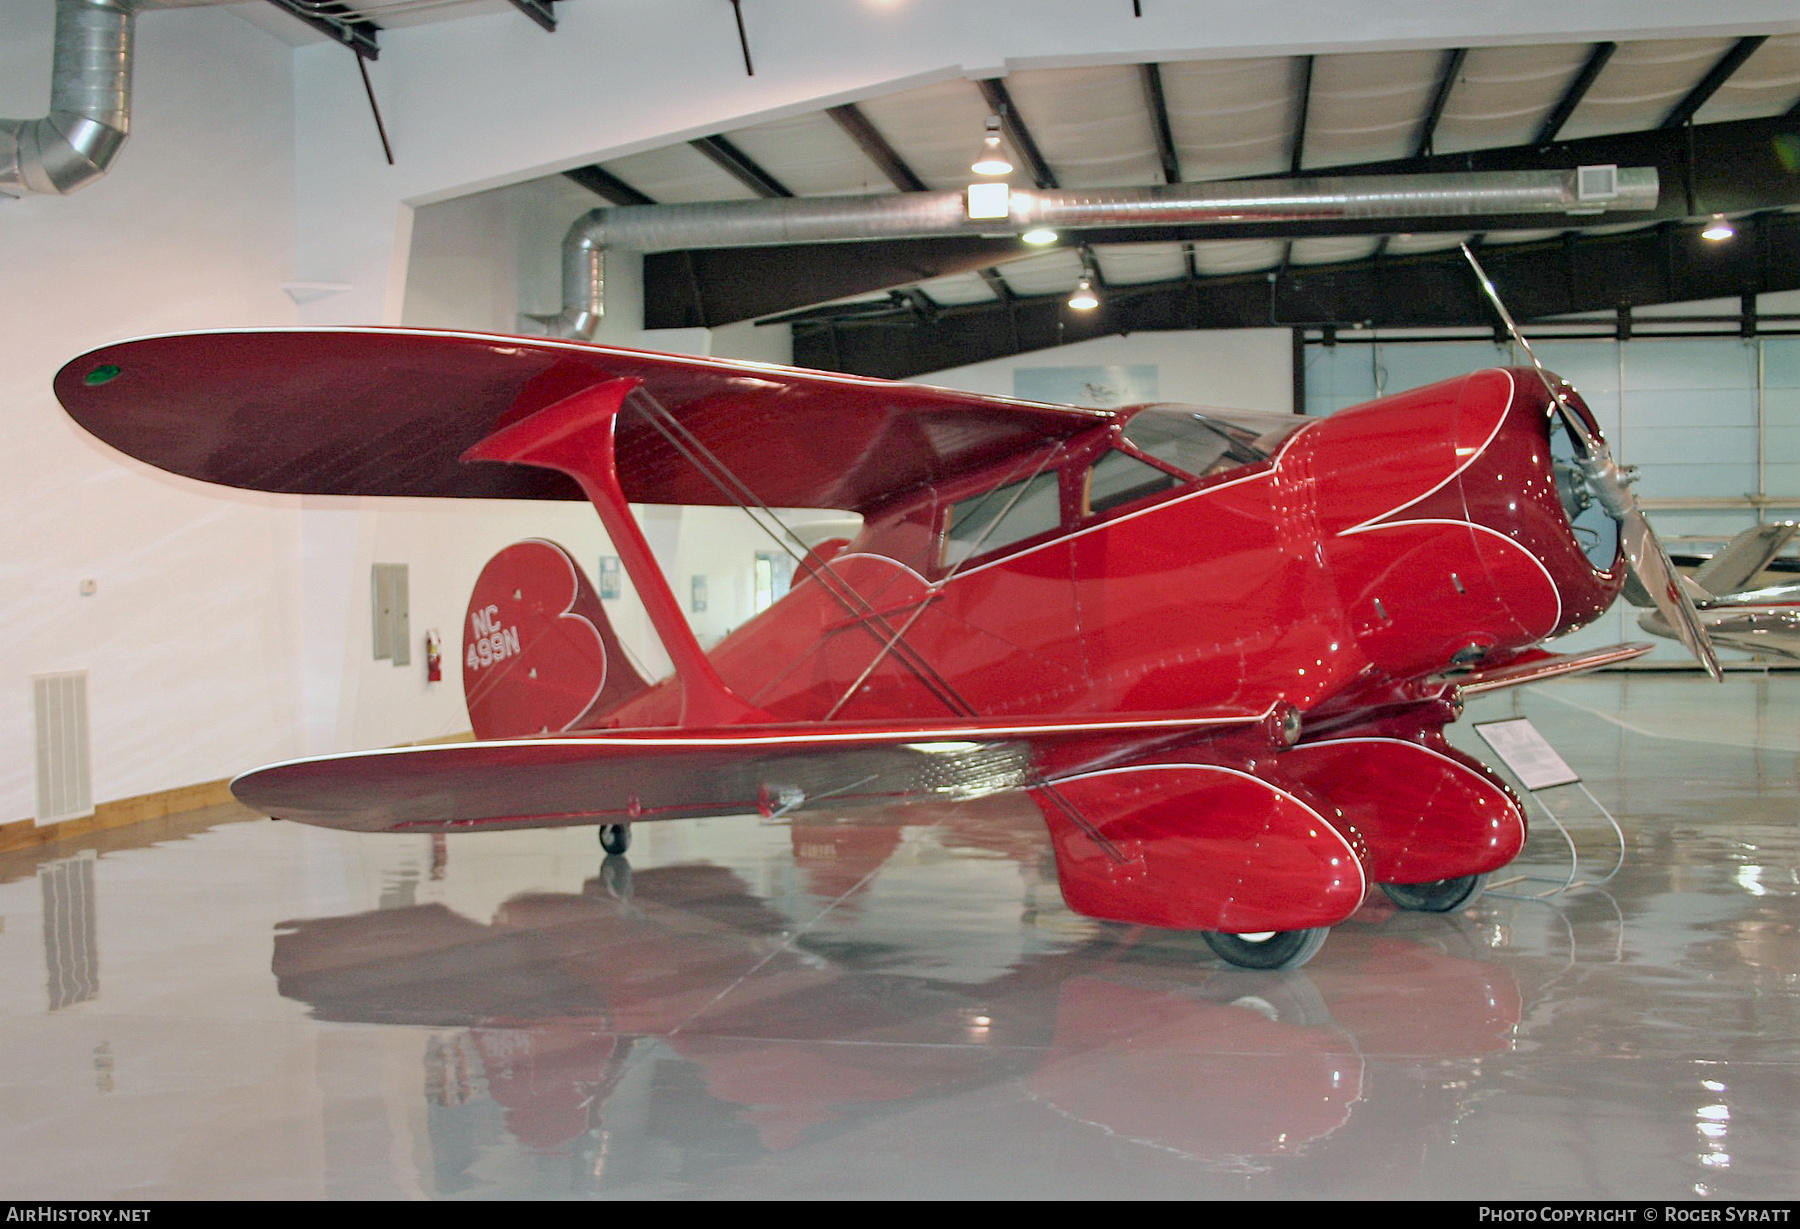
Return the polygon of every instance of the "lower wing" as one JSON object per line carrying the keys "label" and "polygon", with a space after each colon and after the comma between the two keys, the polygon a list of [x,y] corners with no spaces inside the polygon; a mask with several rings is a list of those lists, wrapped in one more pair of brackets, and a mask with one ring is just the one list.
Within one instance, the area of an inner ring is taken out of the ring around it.
{"label": "lower wing", "polygon": [[391,749],[300,759],[258,769],[232,781],[232,791],[244,804],[279,818],[358,831],[441,832],[546,827],[792,810],[811,804],[899,799],[929,795],[966,799],[1037,784],[1046,756],[1063,772],[1214,733],[1268,724],[1268,712],[1214,711],[1018,721],[953,721],[627,730]]}

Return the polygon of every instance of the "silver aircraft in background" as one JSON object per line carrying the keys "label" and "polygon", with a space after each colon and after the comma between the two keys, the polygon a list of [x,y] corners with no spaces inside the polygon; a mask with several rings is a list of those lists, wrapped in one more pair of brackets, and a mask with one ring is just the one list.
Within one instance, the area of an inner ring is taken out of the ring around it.
{"label": "silver aircraft in background", "polygon": [[[1757,584],[1777,561],[1777,556],[1800,529],[1800,523],[1790,521],[1757,526],[1738,535],[1725,548],[1701,564],[1684,583],[1712,640],[1720,645],[1749,652],[1800,659],[1800,578],[1773,584]],[[1676,633],[1658,611],[1648,610],[1639,617],[1639,626],[1655,635],[1676,639]]]}

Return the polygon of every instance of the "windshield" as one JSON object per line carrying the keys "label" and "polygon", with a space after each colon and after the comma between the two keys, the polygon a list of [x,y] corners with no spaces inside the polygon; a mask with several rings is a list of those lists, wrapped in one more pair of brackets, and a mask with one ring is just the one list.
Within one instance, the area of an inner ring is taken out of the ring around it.
{"label": "windshield", "polygon": [[1126,441],[1142,453],[1198,478],[1267,459],[1280,442],[1306,422],[1302,416],[1232,411],[1197,410],[1192,407],[1153,404],[1135,413],[1122,429]]}

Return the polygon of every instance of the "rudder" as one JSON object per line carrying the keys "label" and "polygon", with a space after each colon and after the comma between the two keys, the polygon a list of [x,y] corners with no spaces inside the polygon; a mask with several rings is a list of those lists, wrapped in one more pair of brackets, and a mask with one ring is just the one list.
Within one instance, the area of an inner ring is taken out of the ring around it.
{"label": "rudder", "polygon": [[479,740],[549,733],[597,725],[606,715],[649,688],[626,656],[595,591],[572,556],[559,543],[530,538],[504,548],[485,564],[472,591],[464,627],[463,672],[466,701],[473,731]]}

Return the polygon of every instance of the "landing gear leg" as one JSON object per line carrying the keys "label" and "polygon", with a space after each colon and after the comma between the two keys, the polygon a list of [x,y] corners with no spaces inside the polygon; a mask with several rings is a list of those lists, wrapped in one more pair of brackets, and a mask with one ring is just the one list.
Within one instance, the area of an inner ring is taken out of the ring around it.
{"label": "landing gear leg", "polygon": [[615,856],[623,855],[628,851],[631,840],[630,827],[624,824],[603,824],[598,829],[599,843],[606,854]]}
{"label": "landing gear leg", "polygon": [[1202,932],[1209,947],[1226,962],[1240,967],[1269,970],[1284,970],[1298,968],[1312,958],[1321,948],[1329,931],[1326,927],[1283,932],[1264,932],[1248,934],[1233,934],[1221,932]]}

